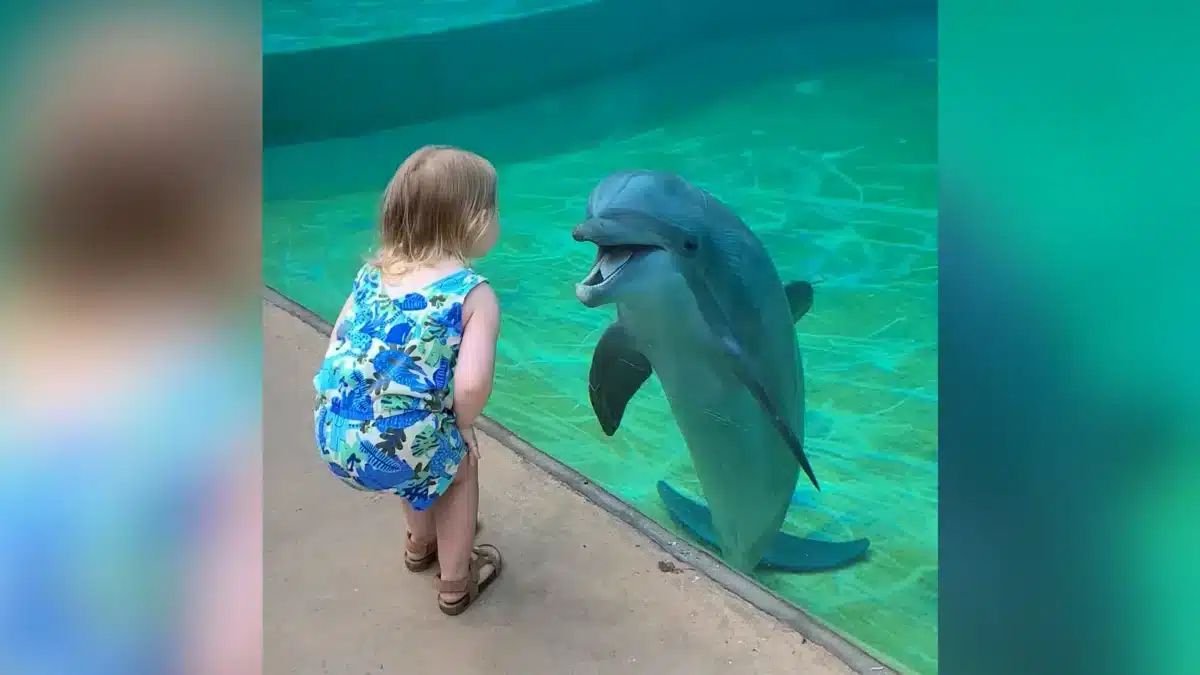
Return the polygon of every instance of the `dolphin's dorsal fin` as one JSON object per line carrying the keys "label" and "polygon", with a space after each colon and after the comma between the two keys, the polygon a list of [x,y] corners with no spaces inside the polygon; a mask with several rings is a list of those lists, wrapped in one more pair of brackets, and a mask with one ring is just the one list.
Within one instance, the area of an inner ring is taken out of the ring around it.
{"label": "dolphin's dorsal fin", "polygon": [[735,375],[755,398],[768,418],[787,444],[815,489],[820,490],[819,484],[809,461],[804,451],[802,441],[771,399],[766,389],[747,365],[745,353],[733,339],[727,337],[720,342],[721,349],[731,366]]}
{"label": "dolphin's dorsal fin", "polygon": [[595,347],[589,375],[589,396],[595,414],[604,432],[611,437],[617,431],[628,402],[653,371],[649,361],[635,346],[628,333],[618,321],[609,325]]}
{"label": "dolphin's dorsal fin", "polygon": [[811,283],[806,281],[794,281],[785,285],[785,291],[788,299],[793,321],[797,321],[805,315],[812,307],[814,298],[814,289]]}

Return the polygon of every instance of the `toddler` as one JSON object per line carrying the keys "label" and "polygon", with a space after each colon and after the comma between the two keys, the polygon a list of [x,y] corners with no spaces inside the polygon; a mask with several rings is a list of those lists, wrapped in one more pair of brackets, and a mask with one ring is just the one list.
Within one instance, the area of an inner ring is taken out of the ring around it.
{"label": "toddler", "polygon": [[501,572],[501,555],[494,546],[473,546],[477,526],[479,450],[473,426],[491,393],[500,308],[495,294],[484,278],[468,267],[468,261],[485,255],[498,240],[496,172],[488,161],[472,153],[445,146],[426,146],[408,157],[396,172],[384,195],[380,224],[380,247],[376,257],[358,271],[352,291],[336,322],[323,365],[316,376],[315,440],[322,456],[333,473],[357,489],[400,494],[407,524],[405,564],[414,573],[439,563],[438,605],[448,615],[460,615]]}

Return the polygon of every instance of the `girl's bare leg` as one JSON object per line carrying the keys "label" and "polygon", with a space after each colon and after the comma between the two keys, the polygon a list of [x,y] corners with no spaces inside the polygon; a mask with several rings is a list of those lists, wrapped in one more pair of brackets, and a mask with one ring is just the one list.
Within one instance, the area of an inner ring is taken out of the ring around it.
{"label": "girl's bare leg", "polygon": [[[464,457],[452,484],[430,509],[435,519],[441,579],[448,581],[464,579],[468,577],[477,524],[479,497],[479,486],[476,460],[469,455]],[[451,594],[445,593],[441,595],[445,601],[452,602],[462,597],[463,593]]]}
{"label": "girl's bare leg", "polygon": [[414,545],[419,549],[425,550],[436,541],[436,526],[432,508],[422,511],[416,511],[406,500],[401,499],[407,530]]}

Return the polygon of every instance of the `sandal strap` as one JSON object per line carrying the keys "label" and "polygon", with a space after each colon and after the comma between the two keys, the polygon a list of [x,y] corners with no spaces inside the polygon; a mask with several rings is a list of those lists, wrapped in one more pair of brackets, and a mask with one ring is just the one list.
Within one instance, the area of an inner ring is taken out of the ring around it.
{"label": "sandal strap", "polygon": [[439,592],[449,594],[466,593],[472,600],[479,595],[480,574],[484,566],[492,566],[492,576],[499,574],[502,562],[498,549],[490,545],[482,545],[472,549],[472,555],[467,578],[455,580],[444,580],[439,576],[436,581]]}
{"label": "sandal strap", "polygon": [[423,547],[419,547],[412,538],[411,531],[406,534],[406,552],[417,558],[423,558],[433,554],[436,550],[436,541],[427,544]]}
{"label": "sandal strap", "polygon": [[499,550],[491,545],[485,544],[472,548],[473,555],[470,565],[473,577],[478,578],[478,574],[484,566],[491,565],[494,569],[494,573],[498,573],[502,563],[502,559]]}
{"label": "sandal strap", "polygon": [[473,597],[477,592],[476,578],[471,577],[454,580],[444,580],[438,577],[438,590],[440,593],[451,594],[465,593]]}

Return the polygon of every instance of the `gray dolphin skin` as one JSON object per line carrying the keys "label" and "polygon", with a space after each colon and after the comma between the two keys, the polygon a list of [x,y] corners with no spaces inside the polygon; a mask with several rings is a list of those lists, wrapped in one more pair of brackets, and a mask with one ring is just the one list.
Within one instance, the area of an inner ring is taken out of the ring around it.
{"label": "gray dolphin skin", "polygon": [[670,172],[628,171],[607,176],[591,192],[585,220],[574,229],[573,239],[599,247],[594,267],[576,288],[577,298],[589,308],[615,304],[618,316],[596,344],[589,379],[590,402],[604,432],[615,435],[629,400],[653,372],[659,378],[690,453],[708,508],[688,498],[661,481],[657,489],[675,522],[720,552],[727,565],[745,573],[762,566],[801,572],[836,568],[864,556],[868,541],[830,542],[799,538],[779,533],[802,469],[815,488],[820,486],[803,445],[805,407],[802,366],[793,323],[813,304],[813,287],[805,281],[784,285],[764,246],[737,215],[713,196]]}

